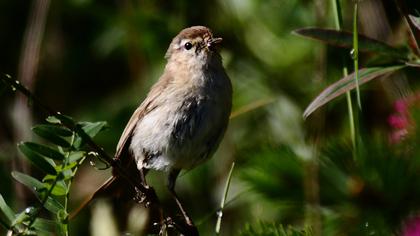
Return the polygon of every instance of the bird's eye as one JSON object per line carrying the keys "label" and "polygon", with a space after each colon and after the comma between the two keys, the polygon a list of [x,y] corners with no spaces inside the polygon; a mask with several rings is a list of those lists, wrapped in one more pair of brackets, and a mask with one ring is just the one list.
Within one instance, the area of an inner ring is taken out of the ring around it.
{"label": "bird's eye", "polygon": [[186,50],[190,50],[191,49],[193,45],[189,42],[185,43],[184,47]]}

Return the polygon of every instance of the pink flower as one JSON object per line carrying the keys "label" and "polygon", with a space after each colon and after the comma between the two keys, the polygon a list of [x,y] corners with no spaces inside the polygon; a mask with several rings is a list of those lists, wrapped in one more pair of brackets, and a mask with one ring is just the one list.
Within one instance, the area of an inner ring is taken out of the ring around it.
{"label": "pink flower", "polygon": [[407,116],[403,115],[395,114],[393,114],[388,117],[388,122],[390,126],[394,129],[404,129],[408,127],[409,125],[409,121]]}
{"label": "pink flower", "polygon": [[420,236],[420,215],[417,215],[417,216],[410,218],[406,221],[403,227],[402,234],[404,236]]}
{"label": "pink flower", "polygon": [[411,115],[411,112],[415,109],[420,109],[420,92],[416,92],[410,96],[396,100],[393,105],[394,111],[388,118],[387,121],[391,129],[389,136],[390,143],[399,143],[411,133],[414,131],[416,124]]}
{"label": "pink flower", "polygon": [[408,108],[407,101],[402,99],[401,99],[396,101],[395,100],[394,106],[394,110],[398,113],[402,114],[406,114],[408,113],[408,109],[407,106]]}

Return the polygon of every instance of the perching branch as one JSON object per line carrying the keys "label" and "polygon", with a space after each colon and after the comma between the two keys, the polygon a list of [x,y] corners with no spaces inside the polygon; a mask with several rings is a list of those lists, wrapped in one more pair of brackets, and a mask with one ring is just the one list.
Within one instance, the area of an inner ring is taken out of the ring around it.
{"label": "perching branch", "polygon": [[[92,150],[97,153],[99,157],[109,165],[113,167],[113,170],[129,184],[134,189],[141,192],[145,196],[145,200],[142,202],[148,205],[156,207],[160,210],[161,208],[157,195],[155,191],[152,187],[146,187],[137,181],[133,181],[127,173],[127,171],[122,167],[120,162],[112,157],[104,151],[104,149],[96,144],[89,135],[85,133],[81,126],[75,122],[70,118],[56,111],[44,104],[35,96],[24,86],[18,81],[13,79],[9,75],[5,75],[0,78],[3,81],[13,89],[18,91],[21,93],[31,101],[31,103],[37,106],[48,116],[54,116],[60,120],[60,124],[71,130],[81,137]],[[191,230],[180,227],[180,232],[187,232]],[[194,229],[194,231],[197,231],[195,226],[187,226]]]}

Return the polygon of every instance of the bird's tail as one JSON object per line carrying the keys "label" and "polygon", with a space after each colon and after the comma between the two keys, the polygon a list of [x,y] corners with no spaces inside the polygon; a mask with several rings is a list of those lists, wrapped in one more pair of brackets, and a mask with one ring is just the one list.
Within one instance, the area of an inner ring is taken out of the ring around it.
{"label": "bird's tail", "polygon": [[99,197],[103,197],[116,194],[120,195],[122,190],[123,190],[121,186],[125,186],[121,184],[122,179],[116,176],[112,176],[107,180],[92,194],[83,201],[76,209],[71,212],[69,216],[69,220],[70,220],[76,217],[79,213],[81,211],[89,204],[95,199]]}

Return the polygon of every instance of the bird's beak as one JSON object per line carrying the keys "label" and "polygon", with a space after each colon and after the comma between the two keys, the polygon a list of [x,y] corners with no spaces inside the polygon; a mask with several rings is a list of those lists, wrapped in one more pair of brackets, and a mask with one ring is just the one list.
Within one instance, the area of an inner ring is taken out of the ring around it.
{"label": "bird's beak", "polygon": [[209,48],[209,49],[222,42],[223,39],[221,38],[211,38],[207,43],[207,48]]}

